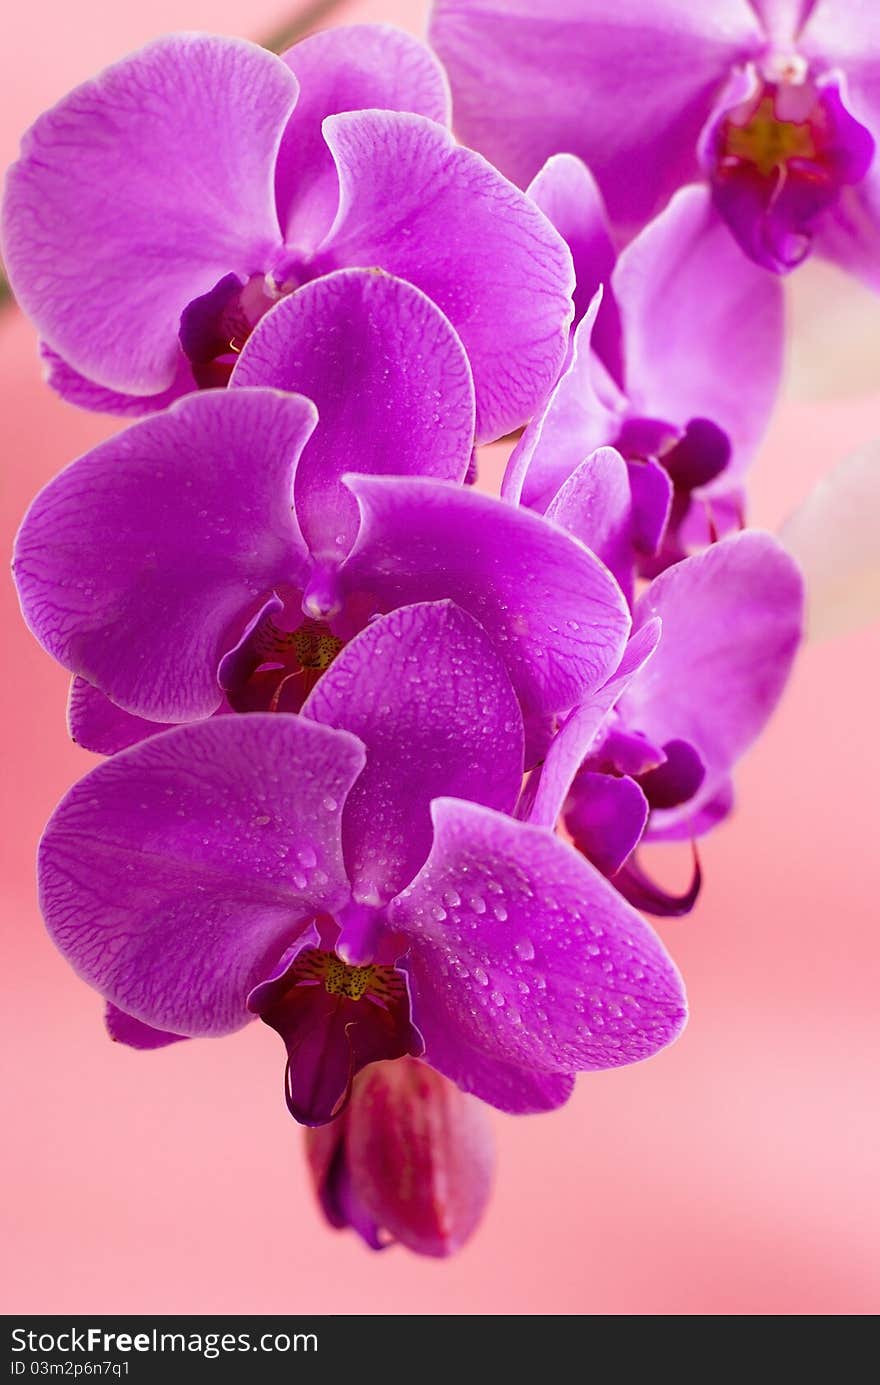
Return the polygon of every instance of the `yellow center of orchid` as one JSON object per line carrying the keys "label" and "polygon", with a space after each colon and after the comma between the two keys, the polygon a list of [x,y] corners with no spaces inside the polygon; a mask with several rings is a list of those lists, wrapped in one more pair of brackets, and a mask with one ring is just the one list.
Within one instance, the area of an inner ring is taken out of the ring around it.
{"label": "yellow center of orchid", "polygon": [[322,672],[327,669],[344,646],[344,642],[333,635],[326,626],[315,628],[307,624],[292,633],[291,642],[297,659],[302,669],[310,669]]}
{"label": "yellow center of orchid", "polygon": [[389,1001],[403,993],[404,984],[400,975],[393,967],[374,964],[358,966],[345,963],[334,953],[309,948],[305,950],[298,961],[296,970],[298,981],[308,980],[320,982],[329,995],[337,995],[357,1002],[367,995],[378,1001]]}
{"label": "yellow center of orchid", "polygon": [[343,962],[334,956],[328,954],[325,967],[324,986],[329,994],[340,994],[351,1000],[360,1000],[370,986],[377,969],[374,965],[360,966],[353,966]]}
{"label": "yellow center of orchid", "polygon": [[[293,631],[279,628],[270,617],[263,621],[249,639],[249,649],[253,654],[256,672],[250,676],[254,687],[263,682],[268,711],[278,711],[287,689],[298,692],[299,706],[344,647],[345,642],[334,635],[326,624],[308,619]],[[233,690],[230,700],[234,710],[253,710],[253,705],[246,702],[241,705],[234,699],[246,695],[249,684],[246,679],[242,687]],[[299,710],[296,705],[283,710]]]}
{"label": "yellow center of orchid", "polygon": [[728,122],[725,138],[725,152],[728,158],[740,160],[753,164],[761,176],[768,177],[777,169],[783,169],[791,158],[815,160],[817,152],[809,124],[781,120],[776,117],[773,96],[763,97],[745,125]]}

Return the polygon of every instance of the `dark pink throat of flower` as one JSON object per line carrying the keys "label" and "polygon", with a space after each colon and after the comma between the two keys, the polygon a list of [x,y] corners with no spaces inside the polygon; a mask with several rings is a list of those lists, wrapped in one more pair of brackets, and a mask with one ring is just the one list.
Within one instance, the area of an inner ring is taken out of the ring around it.
{"label": "dark pink throat of flower", "polygon": [[762,178],[778,177],[791,160],[797,160],[802,168],[807,163],[816,164],[818,176],[821,151],[817,130],[810,119],[790,120],[780,118],[777,112],[778,89],[768,89],[750,110],[733,114],[726,121],[722,138],[722,162],[742,162],[750,164]]}
{"label": "dark pink throat of flower", "polygon": [[293,973],[295,985],[322,985],[329,996],[339,998],[340,1003],[346,1000],[359,1001],[365,998],[372,1003],[386,1006],[393,998],[405,995],[405,986],[400,976],[393,967],[374,964],[352,965],[344,962],[333,952],[310,948],[301,954]]}
{"label": "dark pink throat of flower", "polygon": [[267,616],[251,634],[235,663],[235,671],[226,688],[227,698],[233,710],[241,712],[264,711],[297,712],[321,676],[330,666],[344,646],[344,641],[334,635],[326,624],[307,619],[294,630],[285,630]]}
{"label": "dark pink throat of flower", "polygon": [[310,1127],[324,1124],[340,1115],[349,1101],[354,1077],[367,1064],[384,1059],[393,1059],[421,1052],[421,1041],[410,1021],[409,994],[404,974],[389,964],[349,965],[334,953],[315,947],[304,947],[283,977],[269,985],[259,1007],[260,1017],[283,1037],[288,1055],[285,1082],[287,1105],[294,1118]]}
{"label": "dark pink throat of flower", "polygon": [[748,254],[770,269],[783,272],[800,262],[808,252],[812,236],[822,214],[836,203],[843,189],[861,182],[873,162],[875,150],[871,133],[848,111],[837,84],[832,79],[811,80],[805,64],[793,58],[790,71],[776,63],[775,80],[762,80],[756,75],[754,92],[724,114],[715,131],[711,173],[717,207]]}
{"label": "dark pink throat of flower", "polygon": [[181,317],[179,333],[181,347],[190,363],[196,384],[201,388],[226,387],[239,355],[254,328],[272,306],[293,289],[294,285],[277,286],[273,278],[261,274],[253,276],[245,283],[234,274],[227,274],[209,292],[189,302]]}

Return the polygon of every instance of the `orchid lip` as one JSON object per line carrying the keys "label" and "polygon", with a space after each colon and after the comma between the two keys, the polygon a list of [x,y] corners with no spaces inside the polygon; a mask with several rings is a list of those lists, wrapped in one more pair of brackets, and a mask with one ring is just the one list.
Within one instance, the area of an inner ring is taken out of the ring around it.
{"label": "orchid lip", "polygon": [[226,386],[238,356],[256,325],[277,301],[297,286],[294,281],[280,289],[272,277],[261,273],[253,274],[245,281],[232,272],[222,278],[207,292],[194,299],[185,307],[181,316],[179,338],[182,351],[190,363],[196,383],[201,389]]}
{"label": "orchid lip", "polygon": [[685,916],[694,908],[702,888],[702,872],[696,842],[692,841],[691,846],[693,864],[691,882],[681,894],[673,894],[655,882],[642,868],[635,853],[614,877],[614,885],[635,908],[659,917],[671,918]]}
{"label": "orchid lip", "polygon": [[736,72],[703,133],[701,158],[713,188],[716,207],[747,254],[773,272],[786,273],[807,255],[821,216],[836,204],[844,188],[861,183],[875,159],[875,142],[869,130],[847,108],[842,75],[835,72],[814,73],[798,54],[778,53]]}
{"label": "orchid lip", "polygon": [[[299,1123],[314,1127],[338,1118],[347,1106],[356,1074],[372,1062],[419,1055],[424,1049],[422,1038],[412,1022],[409,988],[406,974],[394,965],[373,961],[354,964],[342,958],[338,949],[327,949],[314,927],[309,929],[284,970],[252,991],[248,1006],[281,1035],[286,1047],[285,1096],[288,1109]],[[344,921],[350,928],[357,917],[363,922],[357,905]],[[377,938],[381,919],[374,919]]]}

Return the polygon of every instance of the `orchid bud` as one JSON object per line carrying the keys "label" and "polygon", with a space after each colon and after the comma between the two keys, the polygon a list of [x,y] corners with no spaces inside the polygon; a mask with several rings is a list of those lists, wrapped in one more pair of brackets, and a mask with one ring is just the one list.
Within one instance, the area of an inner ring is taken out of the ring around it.
{"label": "orchid bud", "polygon": [[397,1241],[418,1254],[444,1258],[460,1249],[475,1231],[488,1201],[494,1162],[491,1128],[481,1104],[422,1062],[407,1057],[372,1064],[355,1079],[351,1102],[343,1116],[331,1124],[305,1132],[308,1161],[323,1213],[333,1227],[351,1226],[375,1250]]}

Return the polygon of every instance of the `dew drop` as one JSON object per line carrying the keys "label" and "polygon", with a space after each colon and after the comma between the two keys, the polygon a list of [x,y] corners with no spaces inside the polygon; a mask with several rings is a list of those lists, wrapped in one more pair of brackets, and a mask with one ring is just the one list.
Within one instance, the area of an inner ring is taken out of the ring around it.
{"label": "dew drop", "polygon": [[482,986],[488,985],[488,975],[482,968],[476,967],[473,971],[474,979]]}
{"label": "dew drop", "polygon": [[530,961],[534,959],[535,953],[534,945],[530,939],[526,938],[522,938],[515,943],[514,950],[518,958],[524,961]]}

